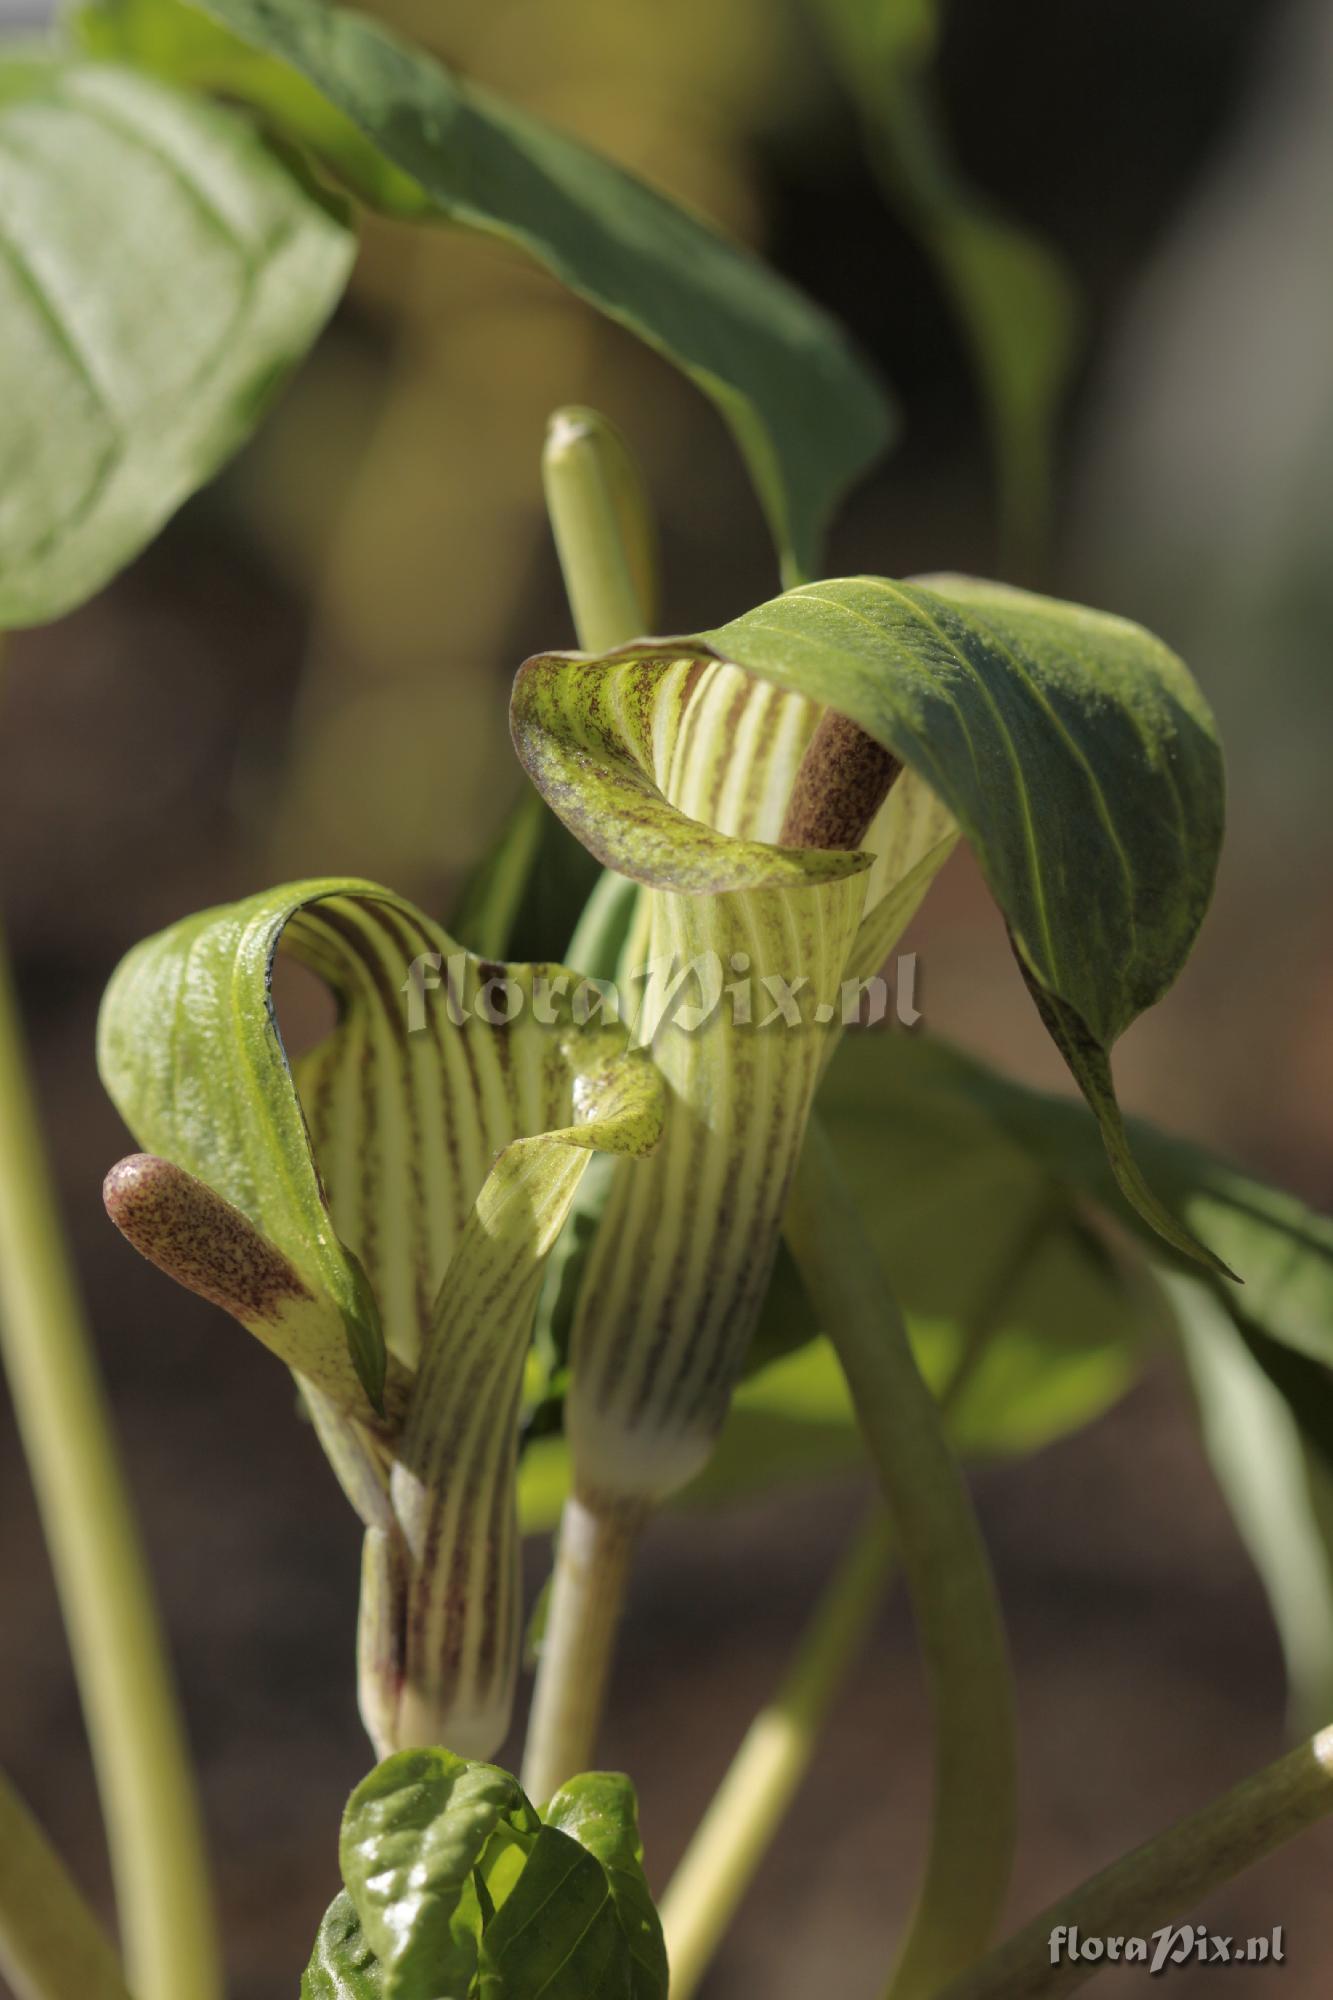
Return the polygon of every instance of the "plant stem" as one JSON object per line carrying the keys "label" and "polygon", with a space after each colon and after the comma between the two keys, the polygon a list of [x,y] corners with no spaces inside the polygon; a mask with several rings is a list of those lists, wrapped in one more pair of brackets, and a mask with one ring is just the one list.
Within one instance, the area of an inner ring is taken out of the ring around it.
{"label": "plant stem", "polygon": [[523,1786],[534,1803],[543,1805],[566,1780],[591,1766],[632,1557],[645,1516],[643,1507],[612,1503],[605,1507],[588,1504],[575,1493],[566,1501],[561,1520],[549,1610],[529,1722],[522,1777]]}
{"label": "plant stem", "polygon": [[1052,1958],[1052,1932],[1077,1929],[1085,1939],[1144,1936],[1188,1912],[1204,1897],[1333,1811],[1333,1728],[1326,1728],[1296,1749],[1082,1884],[944,1989],[937,2000],[1059,2000],[1105,1969],[1106,1960]]}
{"label": "plant stem", "polygon": [[[733,1913],[750,1886],[809,1767],[838,1688],[857,1655],[894,1566],[895,1543],[886,1514],[877,1506],[837,1569],[808,1626],[778,1694],[756,1716],[693,1837],[661,1902],[672,1970],[672,2000],[687,2000],[702,1978]],[[940,1395],[940,1409],[947,1416],[974,1375],[1022,1263],[1047,1224],[1045,1218],[1024,1235],[1022,1248],[1008,1264],[977,1315],[951,1377]]]}
{"label": "plant stem", "polygon": [[[645,1511],[572,1495],[563,1508],[546,1630],[541,1649],[525,1748],[523,1784],[539,1804],[592,1760],[634,1548]],[[546,500],[580,647],[589,652],[607,651],[642,633],[653,620],[656,595],[656,536],[645,487],[635,460],[614,426],[592,409],[561,408],[550,419],[542,463]],[[571,963],[609,977],[632,911],[636,886],[605,870],[587,905],[570,947]]]}
{"label": "plant stem", "polygon": [[45,1835],[3,1773],[0,1773],[0,1854],[5,1862],[0,1874],[0,1968],[18,2000],[129,2000],[128,1991],[113,1947]]}
{"label": "plant stem", "polygon": [[671,1970],[671,2000],[692,2000],[733,1912],[752,1880],[807,1769],[832,1703],[869,1631],[893,1564],[894,1542],[887,1518],[878,1506],[842,1559],[818,1604],[778,1693],[754,1718],[733,1761],[694,1834],[660,1904]]}
{"label": "plant stem", "polygon": [[550,420],[542,463],[546,501],[580,647],[590,653],[606,652],[645,632],[655,610],[655,533],[640,471],[616,429],[594,410],[570,408],[558,410]]}
{"label": "plant stem", "polygon": [[927,1865],[918,1903],[890,1990],[894,2000],[928,1995],[980,1954],[994,1929],[1007,1886],[1014,1842],[1015,1770],[1013,1698],[1003,1629],[986,1554],[963,1478],[947,1442],[941,1411],[919,1373],[903,1322],[817,1120],[812,1118],[786,1215],[786,1234],[816,1311],[839,1355],[894,1529],[918,1624],[933,1708],[936,1752],[935,1801]]}
{"label": "plant stem", "polygon": [[213,2000],[221,1991],[220,1960],[199,1816],[178,1710],[143,1558],[59,1222],[28,1078],[18,1012],[4,950],[0,941],[0,1343],[53,1563],[97,1774],[131,1984],[141,2000]]}

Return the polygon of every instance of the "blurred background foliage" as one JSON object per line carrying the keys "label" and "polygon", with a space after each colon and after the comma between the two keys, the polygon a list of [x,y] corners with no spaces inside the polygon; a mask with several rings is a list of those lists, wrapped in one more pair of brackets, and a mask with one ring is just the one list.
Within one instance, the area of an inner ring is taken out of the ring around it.
{"label": "blurred background foliage", "polygon": [[[897,392],[902,439],[842,516],[829,571],[964,569],[1039,585],[1143,618],[1185,654],[1218,712],[1231,769],[1231,829],[1214,913],[1176,993],[1128,1037],[1117,1059],[1124,1102],[1333,1207],[1333,934],[1327,921],[1333,564],[1333,9],[1328,0],[885,0],[602,0],[387,1],[374,11],[476,79],[600,147],[749,242],[847,324]],[[717,416],[670,368],[497,245],[371,220],[347,304],[250,449],[109,592],[63,624],[13,640],[2,687],[0,821],[5,900],[64,1191],[178,1651],[220,1859],[240,2000],[273,1991],[272,1962],[296,1968],[329,1884],[337,1807],[365,1760],[350,1693],[357,1538],[313,1448],[292,1451],[292,1413],[261,1356],[130,1258],[100,1217],[99,1177],[124,1144],[92,1070],[92,1019],[103,982],[127,945],[186,911],[296,873],[365,873],[443,912],[521,794],[505,722],[508,679],[525,653],[570,641],[536,468],[546,416],[558,402],[593,402],[621,425],[644,463],[663,524],[665,630],[714,625],[778,588],[771,547],[742,468]],[[985,1474],[984,1515],[1013,1612],[1032,1768],[1019,1899],[1027,1908],[1272,1751],[1281,1696],[1276,1640],[1193,1443],[1183,1391],[1160,1368],[1106,1421],[1023,1470]],[[608,1752],[641,1780],[654,1880],[659,1884],[853,1515],[856,1496],[838,1484],[734,1508],[699,1547],[685,1518],[657,1530],[636,1599]],[[902,1612],[850,1694],[803,1813],[785,1833],[709,1991],[804,1994],[836,1937],[849,1988],[870,1977],[907,1892],[927,1773]],[[86,1879],[102,1880],[95,1817],[53,1599],[21,1465],[7,1431],[0,1449],[0,1570],[12,1583],[3,1664],[4,1759]],[[967,855],[956,857],[912,932],[925,1023],[1036,1082],[1062,1082]],[[1291,1994],[1327,1991],[1314,1934],[1328,1852],[1314,1841],[1227,1906],[1237,1930],[1289,1924]],[[691,1676],[720,1654],[705,1714],[690,1706]],[[560,950],[559,934],[516,939],[518,952]]]}

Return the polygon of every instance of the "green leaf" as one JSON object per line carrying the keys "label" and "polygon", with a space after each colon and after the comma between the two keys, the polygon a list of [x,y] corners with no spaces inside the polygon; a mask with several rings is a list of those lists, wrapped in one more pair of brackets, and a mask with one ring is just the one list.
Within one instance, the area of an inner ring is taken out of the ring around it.
{"label": "green leaf", "polygon": [[379,1963],[364,1937],[355,1905],[344,1890],[334,1899],[321,1923],[309,1964],[302,1977],[299,2000],[383,2000],[384,1990]]}
{"label": "green leaf", "polygon": [[1075,289],[1065,266],[1047,246],[1002,214],[967,182],[952,156],[933,89],[943,8],[939,0],[809,0],[846,89],[863,113],[871,158],[891,199],[938,268],[973,348],[974,364],[987,408],[999,480],[1001,518],[1009,545],[1029,555],[1042,549],[1049,523],[1055,428],[1076,352],[1079,314]]}
{"label": "green leaf", "polygon": [[478,1971],[486,1908],[476,1882],[508,1850],[531,1851],[542,1825],[516,1780],[495,1766],[466,1762],[443,1749],[402,1752],[380,1764],[352,1793],[342,1820],[340,1867],[365,1937],[382,1968],[384,2000],[466,2000]]}
{"label": "green leaf", "polygon": [[795,590],[703,638],[715,654],[824,702],[852,719],[915,771],[950,810],[973,850],[1009,926],[1019,964],[1044,1020],[1098,1118],[1115,1175],[1130,1202],[1175,1249],[1211,1261],[1148,1187],[1127,1142],[1111,1084],[1108,1048],[1138,1014],[1161,997],[1183,965],[1211,895],[1222,830],[1223,770],[1213,720],[1187,670],[1158,640],[1123,619],[971,579],[942,577],[908,585],[865,577]]}
{"label": "green leaf", "polygon": [[[1137,1120],[1129,1134],[1172,1216],[1219,1248],[1245,1281],[1240,1287],[1172,1252],[1122,1198],[1093,1123],[1079,1104],[1011,1082],[941,1042],[879,1034],[850,1037],[838,1055],[820,1103],[890,1277],[912,1291],[913,1257],[922,1259],[917,1281],[950,1290],[984,1264],[989,1233],[1029,1186],[1072,1220],[1077,1206],[1095,1204],[1135,1231],[1150,1259],[1171,1265],[1162,1278],[1194,1381],[1209,1458],[1268,1595],[1283,1646],[1296,1721],[1326,1715],[1333,1688],[1333,1225],[1294,1199]],[[1152,1299],[1123,1289],[1119,1315],[1109,1294],[1100,1309],[1092,1268],[1062,1270],[1047,1261],[1058,1234],[1016,1269],[1004,1318],[1045,1307],[1052,1347],[1025,1384],[1020,1340],[1017,1371],[1010,1371],[1012,1333],[994,1334],[957,1410],[961,1435],[1012,1403],[1020,1422],[1041,1427],[1049,1394],[1096,1397],[1099,1323],[1105,1330],[1109,1394],[1134,1363],[1127,1335],[1153,1317]],[[945,1134],[960,1142],[954,1173],[932,1173]],[[966,1234],[948,1246],[948,1212],[964,1223]],[[987,1190],[988,1161],[1006,1162]],[[906,1163],[902,1186],[894,1182],[894,1161]]]}
{"label": "green leaf", "polygon": [[618,1774],[592,1773],[573,1778],[555,1794],[541,1816],[545,1823],[517,1883],[485,1932],[480,1995],[502,2000],[652,2000],[667,2000],[667,1963],[661,1928],[644,1876],[634,1794],[628,1779]]}
{"label": "green leaf", "polygon": [[662,1930],[643,1871],[643,1850],[638,1830],[636,1798],[629,1778],[617,1773],[585,1773],[570,1780],[554,1795],[542,1814],[547,1824],[567,1834],[594,1856],[604,1870],[617,1920],[628,1945],[631,1963],[630,2000],[666,2000],[668,1969]]}
{"label": "green leaf", "polygon": [[880,1031],[848,1035],[834,1059],[817,1100],[819,1115],[890,1285],[905,1313],[922,1372],[940,1395],[962,1374],[951,1404],[950,1431],[957,1448],[970,1455],[1028,1452],[1094,1419],[1130,1385],[1138,1370],[1142,1343],[1134,1337],[1145,1306],[1083,1221],[1077,1195],[1048,1163],[1028,1151],[952,1083],[954,1052],[927,1038]]}
{"label": "green leaf", "polygon": [[[1246,1336],[1269,1374],[1280,1374],[1286,1360],[1320,1363],[1320,1373],[1312,1378],[1304,1368],[1292,1378],[1294,1400],[1309,1402],[1312,1386],[1333,1363],[1333,1220],[1313,1213],[1296,1198],[1255,1179],[1191,1143],[1166,1134],[1142,1120],[1131,1119],[1127,1131],[1181,1233],[1194,1232],[1211,1244],[1243,1281],[1239,1286],[1210,1277],[1213,1293]],[[930,1043],[936,1090],[968,1100],[1077,1196],[1094,1200],[1136,1231],[1152,1255],[1174,1260],[1140,1215],[1125,1207],[1094,1128],[1078,1102],[1027,1088],[993,1072],[958,1051]],[[1179,1268],[1198,1274],[1194,1260],[1180,1253]],[[1333,1424],[1323,1423],[1323,1432],[1333,1446]]]}
{"label": "green leaf", "polygon": [[1245,1338],[1206,1287],[1181,1275],[1166,1279],[1199,1407],[1201,1429],[1213,1471],[1265,1589],[1282,1645],[1290,1694],[1290,1722],[1294,1734],[1307,1733],[1325,1722],[1333,1706],[1333,1488],[1329,1468],[1313,1453],[1287,1400],[1255,1359]]}
{"label": "green leaf", "polygon": [[[386,200],[382,173],[366,173],[365,140],[396,175],[386,205],[396,212],[415,206],[519,247],[586,300],[678,365],[716,405],[737,438],[789,571],[814,573],[826,520],[845,487],[884,449],[891,425],[885,397],[830,321],[796,292],[699,221],[605,159],[448,71],[371,21],[313,0],[210,0],[199,11],[236,37],[235,53],[215,37],[201,55],[188,9],[166,0],[105,0],[85,16],[100,47],[123,50],[259,104],[288,134],[309,144],[370,201]],[[351,148],[343,142],[350,127],[361,138]],[[254,51],[273,59],[256,70]]]}
{"label": "green leaf", "polygon": [[0,60],[0,312],[6,331],[0,374],[0,627],[41,623],[74,608],[138,553],[188,495],[213,475],[249,432],[277,385],[316,337],[342,289],[355,246],[347,230],[242,119],[125,70],[54,56],[7,55]]}
{"label": "green leaf", "polygon": [[334,1903],[324,1921],[301,2000],[362,2000],[363,1993],[393,2000],[587,2000],[667,2000],[667,1969],[661,1927],[644,1878],[633,1787],[623,1775],[594,1773],[573,1778],[539,1816],[512,1777],[493,1766],[465,1762],[441,1748],[388,1758],[354,1790],[344,1815],[339,1857],[349,1893]]}

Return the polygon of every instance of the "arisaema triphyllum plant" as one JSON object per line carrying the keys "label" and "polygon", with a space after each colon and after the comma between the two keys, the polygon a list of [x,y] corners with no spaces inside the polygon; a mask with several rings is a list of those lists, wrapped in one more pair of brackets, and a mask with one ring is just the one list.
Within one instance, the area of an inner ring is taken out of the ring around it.
{"label": "arisaema triphyllum plant", "polygon": [[[304,0],[104,0],[79,17],[84,47],[13,61],[0,102],[0,158],[20,157],[7,226],[22,250],[58,212],[47,312],[21,323],[65,420],[53,438],[19,414],[15,455],[31,482],[0,598],[10,624],[57,616],[114,571],[243,434],[262,392],[313,336],[347,270],[354,200],[406,220],[468,228],[508,243],[683,368],[731,426],[778,544],[783,593],[705,633],[656,637],[650,512],[626,446],[590,411],[560,412],[544,457],[548,500],[581,650],[538,653],[513,681],[512,741],[534,793],[449,921],[359,878],[302,880],[184,918],[130,952],[108,986],[98,1040],[103,1078],[139,1149],[110,1169],[105,1203],[126,1238],[176,1280],[229,1312],[283,1364],[365,1536],[356,1683],[376,1766],[348,1801],[333,1899],[303,1982],[308,2000],[562,1994],[688,2000],[783,1813],[891,1566],[904,1574],[932,1698],[936,1784],[919,1891],[890,1975],[899,1999],[1068,1990],[1087,1968],[1048,1969],[1044,1940],[1055,1924],[1130,1930],[1167,1920],[1333,1803],[1323,1736],[1170,1831],[993,1951],[1013,1861],[1016,1773],[1010,1673],[999,1607],[960,1457],[1031,1449],[1114,1400],[1152,1339],[1178,1344],[1198,1384],[1208,1443],[1270,1590],[1304,1720],[1327,1716],[1332,1652],[1305,1586],[1328,1578],[1315,1492],[1328,1444],[1329,1231],[1294,1204],[1119,1113],[1110,1050],[1181,970],[1208,904],[1222,831],[1222,761],[1209,709],[1186,668],[1152,635],[1114,616],[961,576],[818,578],[828,514],[890,433],[886,398],[825,316],[662,197],[360,18]],[[655,1510],[859,1459],[879,1496],[783,1686],[740,1753],[658,1909],[647,1886],[631,1781],[593,1768],[627,1577]],[[40,1196],[0,1214],[12,1270],[46,1274],[5,1303],[68,1600],[101,1605],[81,1647],[139,2000],[219,1991],[196,1840],[170,1734],[118,1759],[120,1713],[171,1700],[90,1557],[120,1502],[95,1407],[67,1425],[41,1357],[80,1349]],[[1009,930],[1017,968],[1085,1103],[1043,1098],[882,1021],[882,969],[957,844],[969,846]],[[124,1998],[120,1967],[20,1808],[0,1804],[33,1894],[0,1901],[0,1932],[25,1993]],[[540,849],[590,856],[603,872],[558,964],[524,958],[523,899]],[[80,131],[89,198],[123,169],[174,224],[155,237],[102,195],[95,264],[57,140]],[[274,990],[280,956],[324,983],[337,1023],[312,1049],[288,1053]],[[118,292],[134,244],[145,298],[187,257],[203,274],[155,348]],[[521,1777],[495,1767],[520,1689],[526,1631],[539,1656]],[[535,1608],[521,1600],[520,1535],[559,1519],[549,1586]],[[156,1893],[174,1852],[182,1895]]]}

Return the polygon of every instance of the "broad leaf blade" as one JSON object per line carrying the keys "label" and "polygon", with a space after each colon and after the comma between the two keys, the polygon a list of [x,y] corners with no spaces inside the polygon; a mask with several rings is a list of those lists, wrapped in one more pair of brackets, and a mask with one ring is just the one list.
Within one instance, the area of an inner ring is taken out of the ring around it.
{"label": "broad leaf blade", "polygon": [[1148,1192],[1126,1146],[1111,1086],[1107,1050],[1133,1019],[1165,993],[1188,954],[1211,893],[1222,829],[1223,770],[1212,717],[1185,668],[1158,640],[1125,620],[971,579],[947,577],[908,584],[864,577],[800,588],[703,637],[720,656],[846,713],[920,775],[948,808],[971,845],[1011,931],[1017,955],[1049,1028],[1101,1123],[1109,1156],[1126,1196],[1179,1251],[1208,1258]]}
{"label": "broad leaf blade", "polygon": [[[1180,1231],[1200,1235],[1240,1275],[1241,1286],[1214,1280],[1215,1294],[1245,1333],[1327,1368],[1333,1366],[1333,1220],[1312,1212],[1296,1198],[1137,1118],[1126,1124],[1131,1141]],[[930,1043],[937,1089],[967,1098],[1065,1185],[1134,1226],[1150,1251],[1163,1255],[1161,1239],[1122,1201],[1095,1127],[1077,1101],[1033,1090],[997,1074],[957,1050]],[[1182,1269],[1196,1268],[1181,1254]]]}
{"label": "broad leaf blade", "polygon": [[619,1924],[604,1868],[579,1843],[554,1827],[543,1826],[515,1887],[485,1931],[477,2000],[578,2000],[629,2000],[631,1968],[628,1943]]}
{"label": "broad leaf blade", "polygon": [[442,1749],[405,1752],[384,1761],[353,1791],[344,1814],[340,1846],[340,1868],[365,1937],[382,1968],[384,2000],[432,2000],[469,1994],[477,1971],[485,1912],[474,1878],[493,1843],[531,1849],[542,1826],[515,1779],[494,1766],[467,1762]]}
{"label": "broad leaf blade", "polygon": [[[543,1810],[544,1830],[520,1881],[487,1933],[485,1953],[501,1975],[504,2000],[537,2000],[537,1995],[586,2000],[667,2000],[668,1972],[662,1929],[645,1878],[634,1791],[627,1777],[612,1773],[586,1773],[566,1782]],[[558,1897],[558,1916],[554,1924],[546,1906]],[[569,1893],[577,1882],[583,1895]]]}
{"label": "broad leaf blade", "polygon": [[1028,1153],[978,1107],[947,1087],[951,1051],[921,1037],[881,1031],[846,1036],[819,1092],[818,1112],[890,1285],[903,1306],[923,1373],[940,1395],[962,1374],[950,1413],[950,1435],[964,1453],[1027,1452],[1093,1419],[1131,1385],[1141,1360],[1135,1325],[1143,1313],[1122,1272],[1090,1236],[1071,1190],[1050,1166]]}
{"label": "broad leaf blade", "polygon": [[633,1969],[629,1992],[631,2000],[666,2000],[668,1969],[662,1929],[643,1870],[643,1847],[639,1836],[635,1792],[628,1778],[618,1773],[584,1773],[567,1782],[544,1809],[543,1818],[579,1842],[605,1869],[619,1924],[627,1940]]}
{"label": "broad leaf blade", "polygon": [[383,2000],[384,1988],[379,1964],[364,1935],[356,1909],[346,1891],[334,1899],[320,1925],[311,1959],[302,1977],[299,2000]]}
{"label": "broad leaf blade", "polygon": [[126,70],[55,57],[0,60],[0,314],[7,330],[0,372],[0,626],[47,621],[76,606],[134,556],[189,494],[210,477],[245,437],[275,385],[311,344],[339,295],[354,252],[350,234],[242,120]]}
{"label": "broad leaf blade", "polygon": [[[577,293],[679,366],[717,406],[739,443],[787,566],[801,576],[817,572],[823,530],[836,500],[887,444],[891,418],[883,395],[829,319],[785,284],[689,214],[598,155],[449,72],[368,19],[312,0],[209,0],[200,11],[238,38],[235,60],[216,42],[201,59],[186,9],[112,0],[90,14],[101,45],[145,46],[169,66],[179,44],[182,69],[258,103],[292,135],[311,144],[372,201],[383,192],[377,177],[366,178],[363,143],[348,149],[339,138],[349,127],[396,173],[390,205],[401,213],[404,187],[418,189],[434,213],[519,247]],[[311,85],[340,121],[311,116]],[[169,24],[184,14],[187,32],[177,38]],[[254,50],[273,60],[256,73]]]}

